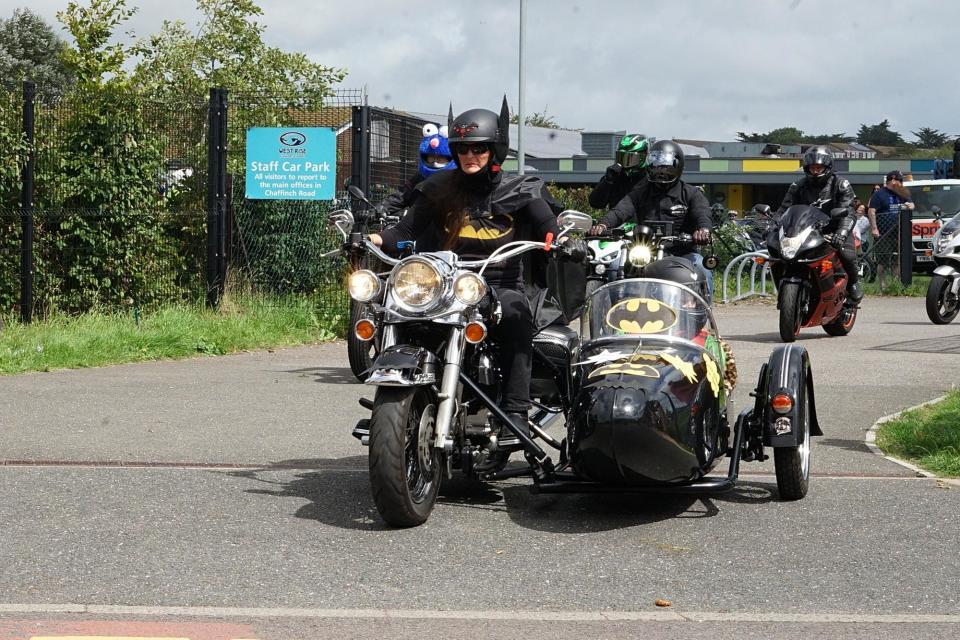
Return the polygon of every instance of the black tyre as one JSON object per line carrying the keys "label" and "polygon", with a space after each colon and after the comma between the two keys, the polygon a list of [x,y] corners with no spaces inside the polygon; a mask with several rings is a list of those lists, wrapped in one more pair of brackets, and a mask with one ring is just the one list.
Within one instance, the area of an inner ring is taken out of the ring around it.
{"label": "black tyre", "polygon": [[809,485],[810,445],[811,441],[810,424],[810,410],[808,396],[806,389],[806,378],[801,383],[801,388],[799,392],[801,409],[798,429],[802,430],[799,446],[774,448],[774,462],[778,491],[781,500],[789,501],[802,499],[807,493]]}
{"label": "black tyre", "polygon": [[926,297],[926,309],[929,319],[935,324],[941,325],[950,323],[960,312],[960,299],[950,293],[951,283],[950,278],[938,274],[934,274],[928,286]]}
{"label": "black tyre", "polygon": [[351,370],[358,381],[364,382],[367,376],[366,372],[372,365],[377,337],[372,340],[364,342],[357,338],[353,329],[355,324],[360,318],[361,304],[351,300],[349,327],[347,331],[347,341],[348,357]]}
{"label": "black tyre", "polygon": [[838,318],[833,322],[822,326],[827,334],[833,336],[844,336],[850,333],[856,321],[858,310],[856,307],[845,307]]}
{"label": "black tyre", "polygon": [[[601,286],[601,281],[593,279],[588,279],[586,283],[584,300],[589,301],[590,297],[595,290]],[[589,326],[589,320],[586,308],[580,317],[580,327],[581,335],[587,335]]]}
{"label": "black tyre", "polygon": [[794,281],[782,284],[780,295],[779,331],[781,338],[784,342],[793,342],[799,333],[802,323],[802,286]]}
{"label": "black tyre", "polygon": [[381,517],[390,525],[400,527],[416,526],[426,521],[434,507],[441,480],[442,457],[433,446],[432,438],[436,408],[431,392],[425,388],[381,388],[377,390],[370,424],[369,469],[373,498]]}

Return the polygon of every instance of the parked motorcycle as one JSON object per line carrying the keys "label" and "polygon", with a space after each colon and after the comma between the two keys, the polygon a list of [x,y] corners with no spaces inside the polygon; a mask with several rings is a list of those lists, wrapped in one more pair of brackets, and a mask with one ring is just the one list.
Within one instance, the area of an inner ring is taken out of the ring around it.
{"label": "parked motorcycle", "polygon": [[779,328],[781,339],[785,342],[793,342],[803,327],[821,326],[831,336],[847,335],[855,324],[858,308],[856,304],[848,301],[846,294],[847,275],[844,271],[836,248],[831,243],[832,238],[821,231],[831,220],[815,203],[811,205],[793,205],[779,219],[779,227],[772,229],[767,238],[767,249],[770,256],[772,273],[778,290]]}
{"label": "parked motorcycle", "polygon": [[926,307],[927,315],[934,324],[947,324],[953,321],[960,311],[960,214],[957,214],[938,229],[932,239],[934,261],[936,265],[926,293]]}
{"label": "parked motorcycle", "polygon": [[[415,254],[399,259],[389,258],[368,241],[355,243],[392,267],[384,277],[366,270],[355,271],[347,281],[351,296],[370,312],[352,329],[364,340],[381,333],[383,346],[365,383],[377,387],[373,401],[360,401],[373,415],[354,426],[353,435],[370,448],[369,463],[373,499],[384,521],[397,527],[423,524],[432,511],[442,479],[457,471],[478,481],[530,475],[534,492],[720,492],[733,488],[741,460],[765,460],[764,446],[773,446],[778,488],[782,499],[802,499],[809,483],[810,437],[821,433],[816,416],[809,358],[802,347],[781,346],[761,369],[754,406],[742,412],[731,429],[727,421],[726,396],[734,381],[707,300],[686,286],[669,281],[629,278],[599,286],[586,306],[590,320],[579,337],[564,321],[545,327],[535,336],[531,394],[535,408],[529,417],[530,436],[514,426],[498,406],[500,349],[486,338],[498,315],[497,303],[482,278],[486,266],[530,251],[555,248],[552,237],[542,243],[513,241],[484,260],[467,262],[450,252]],[[584,305],[575,288],[583,292],[582,265],[553,261],[552,266],[571,265],[569,272],[554,268],[550,280],[567,319]],[[557,218],[562,234],[587,230],[593,223],[587,215],[567,210]],[[559,441],[546,432],[550,421],[566,417],[566,437]],[[518,448],[523,451],[528,466],[505,469],[506,456]],[[725,453],[731,460],[726,477],[706,477]],[[353,226],[349,211],[341,211],[330,217],[341,232]],[[499,428],[506,428],[520,444],[513,448],[500,444]],[[646,250],[637,241],[631,245],[635,264]],[[556,464],[540,444],[559,451]],[[578,272],[581,280],[567,290]]]}

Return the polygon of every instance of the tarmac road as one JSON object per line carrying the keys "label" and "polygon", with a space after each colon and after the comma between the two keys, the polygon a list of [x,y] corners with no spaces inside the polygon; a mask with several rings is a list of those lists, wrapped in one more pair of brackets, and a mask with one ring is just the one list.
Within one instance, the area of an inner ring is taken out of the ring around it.
{"label": "tarmac road", "polygon": [[[149,625],[176,622],[188,637],[421,637],[428,635],[527,637],[534,633],[563,637],[672,637],[706,633],[715,637],[960,637],[960,594],[957,590],[960,486],[922,477],[867,450],[863,436],[877,418],[939,396],[960,378],[958,328],[929,324],[920,299],[867,299],[852,335],[831,339],[821,330],[805,329],[798,342],[811,351],[823,437],[813,441],[811,493],[801,502],[778,503],[771,464],[743,463],[742,483],[731,494],[707,499],[624,496],[533,496],[519,479],[470,496],[457,483],[450,486],[426,525],[409,531],[384,528],[369,496],[365,450],[348,432],[363,412],[356,400],[371,390],[352,383],[342,343],[223,357],[0,377],[0,622],[0,637],[26,637],[84,623],[101,635],[136,635],[115,621]],[[778,343],[776,311],[769,305],[751,304],[717,309],[719,326],[733,345],[741,375],[732,412],[744,405],[761,364]],[[673,603],[668,609],[653,605],[658,597]]]}

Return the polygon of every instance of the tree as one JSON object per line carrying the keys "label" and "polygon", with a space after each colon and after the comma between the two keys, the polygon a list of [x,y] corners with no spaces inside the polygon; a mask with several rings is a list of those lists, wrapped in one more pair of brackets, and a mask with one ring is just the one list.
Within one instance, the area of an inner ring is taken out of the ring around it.
{"label": "tree", "polygon": [[191,95],[205,98],[210,87],[224,87],[232,92],[273,96],[297,95],[302,102],[310,102],[330,95],[331,86],[341,81],[345,75],[344,70],[313,63],[303,53],[289,53],[266,45],[263,39],[265,27],[254,20],[263,13],[254,0],[197,0],[197,7],[202,16],[197,32],[192,34],[183,21],[165,21],[159,33],[138,42],[134,49],[141,59],[134,72],[134,80],[147,94],[158,97]]}
{"label": "tree", "polygon": [[820,144],[832,142],[851,142],[853,138],[842,133],[829,134],[807,135],[801,130],[794,127],[781,127],[766,133],[753,133],[749,134],[742,132],[737,133],[738,140],[745,142],[783,144]]}
{"label": "tree", "polygon": [[[556,122],[553,116],[547,116],[547,108],[545,105],[543,112],[535,112],[531,115],[524,118],[526,126],[538,127],[556,129],[562,129]],[[517,124],[519,121],[519,115],[514,113],[510,120],[511,124]]]}
{"label": "tree", "polygon": [[30,80],[36,83],[38,92],[43,95],[55,96],[62,94],[72,83],[73,79],[60,58],[67,45],[40,16],[25,8],[15,9],[10,19],[0,19],[0,77],[10,81]]}
{"label": "tree", "polygon": [[898,132],[891,130],[889,121],[885,119],[876,125],[869,126],[865,124],[861,124],[856,139],[857,142],[868,145],[899,146],[907,144]]}
{"label": "tree", "polygon": [[917,131],[910,132],[917,138],[916,147],[928,149],[939,148],[951,141],[950,135],[929,127],[922,127]]}

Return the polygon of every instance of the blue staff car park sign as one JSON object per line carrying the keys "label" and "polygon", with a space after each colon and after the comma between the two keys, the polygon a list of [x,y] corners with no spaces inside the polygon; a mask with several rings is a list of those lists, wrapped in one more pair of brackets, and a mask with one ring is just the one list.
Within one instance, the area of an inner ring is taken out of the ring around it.
{"label": "blue staff car park sign", "polygon": [[298,200],[331,200],[335,198],[336,136],[333,129],[309,127],[305,128],[251,128],[247,130],[246,143],[246,184],[245,195],[247,199]]}

